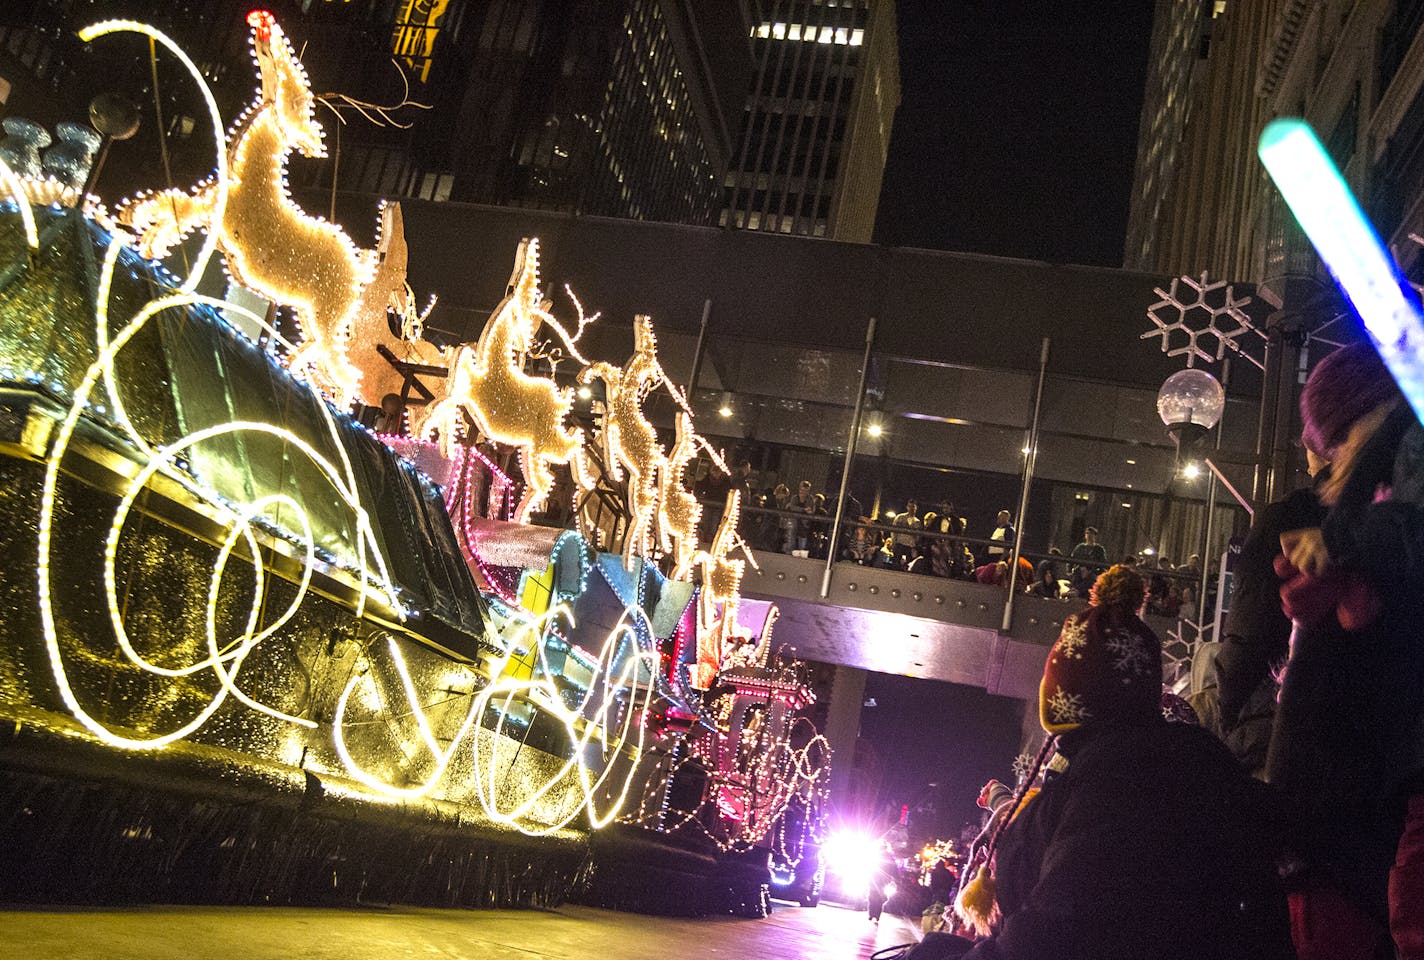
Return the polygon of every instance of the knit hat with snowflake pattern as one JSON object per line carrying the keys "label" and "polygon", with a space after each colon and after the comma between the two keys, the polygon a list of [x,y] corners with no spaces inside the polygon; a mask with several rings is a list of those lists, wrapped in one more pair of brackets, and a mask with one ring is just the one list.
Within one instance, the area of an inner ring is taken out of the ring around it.
{"label": "knit hat with snowflake pattern", "polygon": [[1060,635],[1050,651],[1039,692],[1039,714],[1042,727],[1050,734],[1061,734],[1091,722],[1144,720],[1160,716],[1161,666],[1161,641],[1138,616],[1146,592],[1142,577],[1126,566],[1117,565],[1100,575],[1094,585],[1089,609],[1066,618]]}

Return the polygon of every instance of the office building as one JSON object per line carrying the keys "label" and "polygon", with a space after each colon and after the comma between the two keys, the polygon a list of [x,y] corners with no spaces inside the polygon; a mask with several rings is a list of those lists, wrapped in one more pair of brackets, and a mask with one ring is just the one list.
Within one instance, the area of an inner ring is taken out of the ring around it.
{"label": "office building", "polygon": [[894,4],[888,0],[774,0],[762,6],[763,19],[751,28],[756,75],[743,112],[740,145],[726,178],[724,226],[865,243],[871,239],[894,118],[900,95],[898,48]]}
{"label": "office building", "polygon": [[1177,170],[1182,136],[1193,101],[1194,84],[1202,76],[1209,51],[1210,37],[1202,3],[1197,0],[1156,0],[1147,75],[1139,124],[1138,146],[1124,253],[1125,269],[1147,269],[1157,248],[1157,228],[1167,190]]}
{"label": "office building", "polygon": [[1134,268],[1165,273],[1210,273],[1215,277],[1243,279],[1259,274],[1267,193],[1263,171],[1255,154],[1256,139],[1273,112],[1256,87],[1269,53],[1283,3],[1246,4],[1227,0],[1177,0],[1158,4],[1130,217],[1125,263]]}

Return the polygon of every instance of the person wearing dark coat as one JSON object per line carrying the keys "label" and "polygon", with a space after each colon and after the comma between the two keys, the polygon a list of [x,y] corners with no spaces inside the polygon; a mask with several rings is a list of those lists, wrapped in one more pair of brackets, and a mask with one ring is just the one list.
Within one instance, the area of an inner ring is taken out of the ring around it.
{"label": "person wearing dark coat", "polygon": [[1285,536],[1281,595],[1295,628],[1272,735],[1266,774],[1300,814],[1298,889],[1291,897],[1293,928],[1301,958],[1371,958],[1398,948],[1404,958],[1424,957],[1424,658],[1424,430],[1367,344],[1327,355],[1312,373],[1300,400],[1308,441],[1331,452],[1332,476],[1319,490],[1330,511],[1320,529]]}
{"label": "person wearing dark coat", "polygon": [[1161,642],[1137,616],[1146,594],[1141,576],[1119,564],[1096,579],[1093,608],[1067,618],[1047,661],[1039,696],[1040,721],[1068,763],[1065,771],[1049,778],[1037,795],[1027,800],[1028,779],[989,846],[988,859],[961,892],[956,911],[983,938],[977,941],[932,934],[908,955],[915,960],[955,957],[991,960],[1286,960],[1291,956],[1284,900],[1274,874],[1281,833],[1268,786],[1247,776],[1218,739],[1196,726],[1168,722],[1161,713]]}
{"label": "person wearing dark coat", "polygon": [[[1317,527],[1325,514],[1313,487],[1298,490],[1258,511],[1234,567],[1231,600],[1215,662],[1220,732],[1229,749],[1252,775],[1264,777],[1271,727],[1275,711],[1276,687],[1272,671],[1287,659],[1292,624],[1282,609],[1274,563],[1281,554],[1280,535],[1289,531]],[[1316,472],[1322,480],[1328,474]]]}

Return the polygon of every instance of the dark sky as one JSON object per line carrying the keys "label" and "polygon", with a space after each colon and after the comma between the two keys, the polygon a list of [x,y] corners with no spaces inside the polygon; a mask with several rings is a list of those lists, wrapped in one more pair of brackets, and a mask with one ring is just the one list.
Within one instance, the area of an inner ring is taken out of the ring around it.
{"label": "dark sky", "polygon": [[1148,0],[1108,3],[1079,0],[897,0],[903,98],[893,132],[875,238],[880,243],[1109,266],[1120,265],[1153,6]]}
{"label": "dark sky", "polygon": [[[898,0],[903,96],[892,139],[875,238],[880,243],[1074,263],[1120,266],[1153,7],[1147,0],[1107,4],[1060,0]],[[990,776],[1008,780],[1019,740],[1019,704],[969,687],[872,674],[865,690],[879,705],[862,711],[862,735],[872,743],[882,763],[884,803],[914,802],[932,781],[942,785],[934,792],[954,823],[972,818],[977,791]]]}

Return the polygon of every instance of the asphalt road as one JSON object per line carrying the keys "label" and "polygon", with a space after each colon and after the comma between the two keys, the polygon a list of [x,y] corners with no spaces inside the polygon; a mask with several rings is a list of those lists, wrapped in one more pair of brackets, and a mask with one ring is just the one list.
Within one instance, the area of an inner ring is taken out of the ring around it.
{"label": "asphalt road", "polygon": [[808,909],[778,903],[771,917],[761,920],[715,918],[695,920],[648,917],[570,905],[555,911],[469,911],[404,908],[335,909],[238,907],[30,908],[0,909],[0,957],[33,960],[382,960],[413,957],[447,960],[702,960],[862,960],[881,947],[918,939],[918,933],[907,920],[886,915],[877,927],[862,912],[826,904]]}

